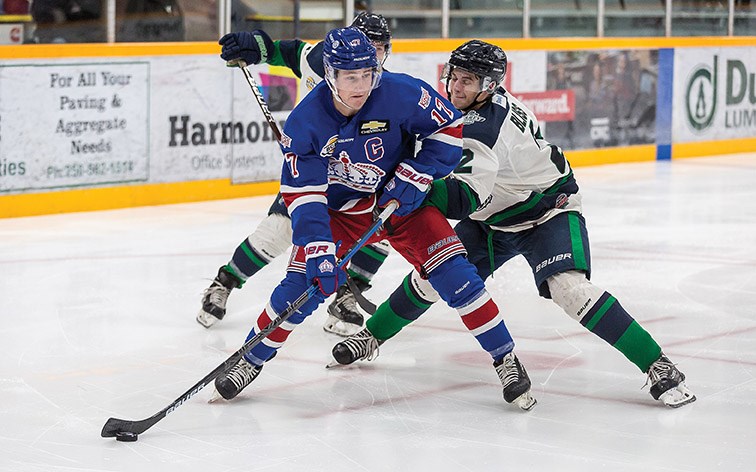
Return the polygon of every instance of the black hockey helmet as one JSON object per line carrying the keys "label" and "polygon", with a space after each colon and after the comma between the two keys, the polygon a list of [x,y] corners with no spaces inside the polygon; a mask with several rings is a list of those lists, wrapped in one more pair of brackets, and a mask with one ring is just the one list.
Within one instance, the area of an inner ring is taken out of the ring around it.
{"label": "black hockey helmet", "polygon": [[355,17],[351,25],[352,26],[358,28],[365,33],[368,38],[375,43],[384,44],[388,47],[390,46],[392,35],[386,19],[382,15],[364,11]]}
{"label": "black hockey helmet", "polygon": [[479,40],[471,40],[460,46],[452,52],[449,60],[445,66],[441,79],[446,79],[447,89],[450,76],[454,68],[460,68],[472,73],[480,78],[480,91],[492,93],[504,79],[507,67],[507,57],[504,51],[498,46]]}

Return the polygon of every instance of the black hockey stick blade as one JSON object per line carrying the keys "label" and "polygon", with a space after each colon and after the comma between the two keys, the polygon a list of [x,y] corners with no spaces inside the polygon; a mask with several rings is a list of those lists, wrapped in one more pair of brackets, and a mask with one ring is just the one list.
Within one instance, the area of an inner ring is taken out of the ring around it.
{"label": "black hockey stick blade", "polygon": [[367,312],[371,317],[375,312],[377,308],[376,305],[369,301],[362,293],[360,289],[350,276],[347,276],[347,284],[355,299],[361,308]]}
{"label": "black hockey stick blade", "polygon": [[[210,383],[214,381],[217,376],[231,368],[248,352],[290,317],[319,290],[318,284],[314,283],[294,301],[277,317],[255,335],[244,343],[242,347],[178,398],[165,408],[151,417],[141,420],[125,420],[110,417],[106,422],[101,432],[101,437],[117,437],[119,433],[132,433],[137,435],[144,432],[184,403]],[[377,232],[398,206],[397,202],[391,202],[380,214],[375,221],[351,247],[337,265],[338,269],[343,269],[356,252]]]}
{"label": "black hockey stick blade", "polygon": [[166,415],[164,414],[159,414],[152,417],[139,421],[124,420],[116,418],[109,418],[103,427],[101,434],[102,437],[115,437],[120,433],[127,433],[140,434],[145,431]]}

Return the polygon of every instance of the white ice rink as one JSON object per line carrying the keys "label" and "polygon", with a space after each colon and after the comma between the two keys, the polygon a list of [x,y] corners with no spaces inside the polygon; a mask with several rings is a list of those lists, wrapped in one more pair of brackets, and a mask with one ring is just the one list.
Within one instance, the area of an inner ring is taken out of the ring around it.
{"label": "white ice rink", "polygon": [[[501,397],[501,387],[489,360],[452,310],[439,305],[382,347],[378,360],[339,370],[325,370],[332,345],[341,338],[323,332],[324,306],[299,327],[261,376],[234,401],[209,404],[209,386],[130,444],[99,437],[107,418],[143,419],[161,410],[237,350],[283,272],[285,257],[277,260],[230,298],[228,317],[208,331],[194,321],[202,292],[217,271],[266,212],[272,196],[112,211],[0,220],[0,471],[31,471],[425,471],[756,471],[756,254],[756,153],[712,158],[577,168],[591,240],[594,283],[611,292],[654,337],[685,374],[699,401],[674,411],[651,399],[642,374],[619,353],[576,323],[549,301],[539,298],[523,258],[511,261],[486,282],[517,342],[517,352],[529,371],[539,404],[529,413],[506,404]],[[380,302],[393,290],[410,267],[394,253],[366,296]]]}

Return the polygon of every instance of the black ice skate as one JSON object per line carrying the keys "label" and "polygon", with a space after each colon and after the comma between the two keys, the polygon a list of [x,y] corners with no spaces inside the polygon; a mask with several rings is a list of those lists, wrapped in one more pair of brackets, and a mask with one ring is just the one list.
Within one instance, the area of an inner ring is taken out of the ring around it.
{"label": "black ice skate", "polygon": [[260,374],[263,366],[257,366],[249,363],[243,356],[231,369],[217,377],[214,383],[217,393],[226,400],[230,400],[234,398]]}
{"label": "black ice skate", "polygon": [[384,341],[376,339],[368,329],[369,328],[365,328],[360,331],[335,345],[332,351],[333,356],[337,363],[343,365],[347,365],[359,360],[372,360],[378,356],[379,352],[379,347]]}
{"label": "black ice skate", "polygon": [[[345,337],[356,334],[363,326],[364,322],[364,317],[360,310],[354,295],[347,284],[343,284],[338,290],[334,301],[329,305],[327,310],[329,315],[323,327],[325,331]],[[365,282],[355,279],[354,282],[360,291],[365,291],[371,286]]]}
{"label": "black ice skate", "polygon": [[648,377],[647,383],[651,383],[650,393],[655,400],[658,400],[669,407],[676,408],[695,401],[696,397],[685,385],[685,375],[662,353],[658,359],[651,365],[647,373]]}
{"label": "black ice skate", "polygon": [[239,286],[238,281],[231,274],[221,267],[212,283],[204,292],[202,300],[202,308],[195,319],[206,328],[210,328],[214,323],[222,319],[226,313],[226,305],[228,297],[232,289]]}
{"label": "black ice skate", "polygon": [[513,403],[522,409],[528,411],[534,407],[538,401],[530,394],[531,382],[525,369],[520,363],[514,352],[510,352],[500,361],[494,362],[494,366],[502,384],[503,388],[503,397],[507,403]]}

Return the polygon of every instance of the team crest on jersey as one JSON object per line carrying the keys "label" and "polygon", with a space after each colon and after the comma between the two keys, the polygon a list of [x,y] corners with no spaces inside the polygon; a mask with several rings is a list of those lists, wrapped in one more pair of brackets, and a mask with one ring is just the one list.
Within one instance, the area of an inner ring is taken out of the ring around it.
{"label": "team crest on jersey", "polygon": [[311,76],[307,76],[305,83],[305,85],[308,91],[310,91],[317,85],[314,78]]}
{"label": "team crest on jersey", "polygon": [[337,183],[362,192],[375,192],[379,183],[386,174],[385,171],[378,166],[367,163],[352,162],[350,157],[346,151],[341,151],[338,158],[333,158],[329,159],[328,176],[329,185]]}
{"label": "team crest on jersey", "polygon": [[431,99],[429,92],[425,88],[421,87],[421,97],[419,102],[418,103],[419,106],[424,109],[427,109],[430,103]]}
{"label": "team crest on jersey", "polygon": [[335,136],[330,137],[327,142],[323,147],[320,152],[321,157],[329,158],[333,155],[338,139],[338,135],[333,135]]}
{"label": "team crest on jersey", "polygon": [[507,100],[505,96],[500,94],[495,94],[492,100],[492,102],[498,105],[502,106],[506,108],[507,106]]}
{"label": "team crest on jersey", "polygon": [[384,121],[373,120],[369,121],[361,121],[359,135],[370,135],[372,134],[388,132],[390,128],[390,123],[388,120]]}
{"label": "team crest on jersey", "polygon": [[559,195],[558,196],[555,203],[555,208],[559,209],[567,206],[569,202],[569,196],[563,193]]}
{"label": "team crest on jersey", "polygon": [[482,116],[474,110],[471,110],[465,115],[463,124],[465,125],[469,125],[473,124],[477,122],[482,122],[486,120],[486,118]]}
{"label": "team crest on jersey", "polygon": [[290,148],[291,147],[292,139],[284,133],[282,131],[280,141],[281,145],[286,148]]}

